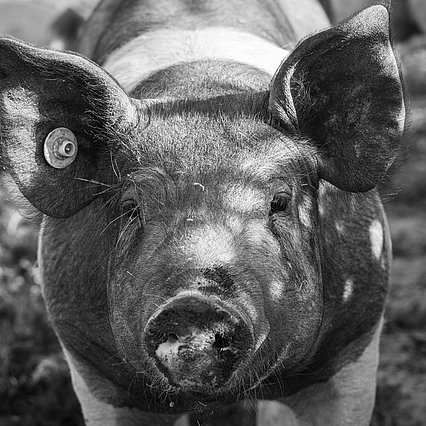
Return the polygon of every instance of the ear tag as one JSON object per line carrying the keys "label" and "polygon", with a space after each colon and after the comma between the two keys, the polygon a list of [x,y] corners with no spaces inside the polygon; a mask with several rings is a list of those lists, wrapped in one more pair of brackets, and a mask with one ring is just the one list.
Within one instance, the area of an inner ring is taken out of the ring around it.
{"label": "ear tag", "polygon": [[44,147],[44,156],[49,165],[55,168],[60,169],[64,168],[73,163],[77,155],[78,149],[78,145],[76,137],[69,129],[61,127],[55,129],[48,134],[45,140]]}

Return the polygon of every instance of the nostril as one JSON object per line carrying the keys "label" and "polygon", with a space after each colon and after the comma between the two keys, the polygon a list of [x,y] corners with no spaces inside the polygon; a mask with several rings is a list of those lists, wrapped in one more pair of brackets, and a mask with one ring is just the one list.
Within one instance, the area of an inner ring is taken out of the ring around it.
{"label": "nostril", "polygon": [[228,347],[229,347],[229,340],[225,337],[220,334],[216,334],[215,336],[215,340],[213,344],[213,347],[220,350],[220,349],[224,349]]}
{"label": "nostril", "polygon": [[178,336],[174,333],[169,333],[167,337],[168,337],[167,342],[171,344],[173,344],[179,341],[179,340]]}
{"label": "nostril", "polygon": [[238,351],[237,349],[232,346],[232,342],[227,338],[224,336],[220,334],[216,334],[215,336],[215,340],[212,345],[213,348],[217,350],[219,358],[223,360],[224,361],[229,361],[237,355]]}

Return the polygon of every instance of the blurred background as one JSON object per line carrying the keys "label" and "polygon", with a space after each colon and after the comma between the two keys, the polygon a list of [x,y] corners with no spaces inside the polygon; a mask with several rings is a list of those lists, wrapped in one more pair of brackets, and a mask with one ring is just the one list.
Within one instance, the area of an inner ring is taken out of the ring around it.
{"label": "blurred background", "polygon": [[[394,2],[393,26],[396,49],[401,60],[411,106],[410,128],[405,137],[404,143],[407,148],[381,188],[385,207],[389,218],[394,250],[393,277],[386,309],[386,321],[382,337],[376,403],[371,426],[426,426],[426,0],[400,0]],[[49,325],[34,268],[36,253],[38,225],[22,218],[8,202],[0,184],[0,426],[83,426],[80,408],[72,390],[68,370],[55,335]],[[66,38],[71,47],[76,23],[88,17],[97,0],[0,0],[0,35],[8,34],[36,44],[45,45],[53,41],[57,44],[58,36]],[[337,21],[372,2],[368,0],[324,0],[332,19]]]}

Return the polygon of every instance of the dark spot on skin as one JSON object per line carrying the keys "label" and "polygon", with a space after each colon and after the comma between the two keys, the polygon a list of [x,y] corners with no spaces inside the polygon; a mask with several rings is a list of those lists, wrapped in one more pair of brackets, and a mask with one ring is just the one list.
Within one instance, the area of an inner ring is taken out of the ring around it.
{"label": "dark spot on skin", "polygon": [[228,273],[224,267],[218,266],[219,267],[212,268],[208,268],[203,271],[203,277],[205,278],[213,281],[220,285],[221,287],[229,289],[230,288],[234,285],[234,281],[233,280]]}

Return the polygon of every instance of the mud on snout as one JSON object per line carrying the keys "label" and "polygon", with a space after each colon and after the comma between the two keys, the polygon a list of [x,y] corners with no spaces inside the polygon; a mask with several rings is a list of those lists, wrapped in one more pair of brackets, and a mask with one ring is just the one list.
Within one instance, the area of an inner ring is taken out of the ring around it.
{"label": "mud on snout", "polygon": [[183,391],[210,394],[217,393],[229,385],[236,370],[247,362],[253,350],[253,328],[249,320],[217,300],[210,298],[198,296],[185,296],[169,301],[155,312],[149,320],[145,329],[143,338],[146,350],[158,369],[168,380],[171,384]]}

